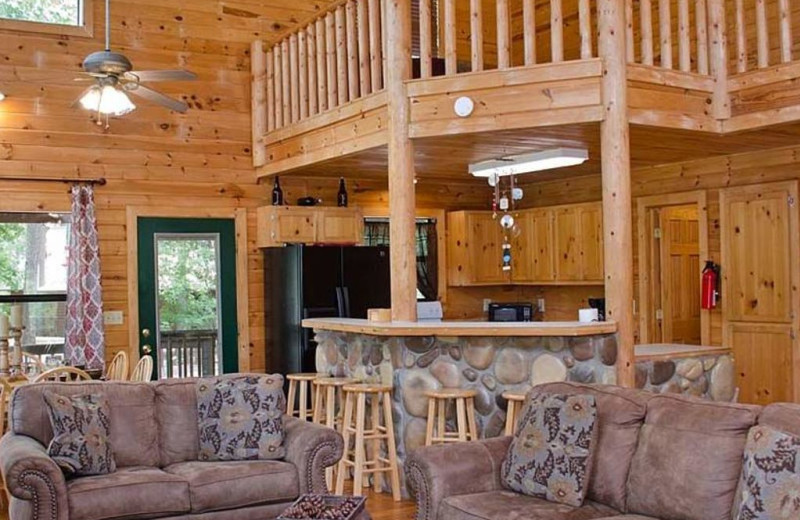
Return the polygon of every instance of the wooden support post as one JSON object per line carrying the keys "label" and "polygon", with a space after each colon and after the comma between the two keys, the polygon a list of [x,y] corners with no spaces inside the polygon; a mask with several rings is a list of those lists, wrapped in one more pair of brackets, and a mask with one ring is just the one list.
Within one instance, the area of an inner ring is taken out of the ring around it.
{"label": "wooden support post", "polygon": [[316,63],[318,88],[318,96],[319,112],[324,112],[328,107],[328,82],[326,72],[326,32],[325,23],[323,18],[316,19]]}
{"label": "wooden support post", "polygon": [[710,72],[715,81],[712,99],[712,116],[719,120],[727,119],[731,117],[730,100],[728,90],[728,66],[727,33],[725,15],[725,0],[708,0],[709,35],[711,48],[710,57]]}
{"label": "wooden support post", "polygon": [[286,37],[281,43],[281,76],[282,82],[281,86],[282,90],[282,106],[283,126],[288,126],[291,122],[291,112],[290,107],[291,101],[290,78],[289,40]]}
{"label": "wooden support post", "polygon": [[372,84],[370,72],[370,43],[369,34],[368,7],[367,0],[358,0],[356,5],[357,13],[358,47],[359,71],[359,87],[361,96],[365,96],[372,92]]}
{"label": "wooden support post", "polygon": [[562,0],[550,0],[551,4],[551,59],[553,63],[563,61],[564,57],[563,17],[562,4]]}
{"label": "wooden support post", "polygon": [[780,22],[781,56],[782,63],[787,63],[792,61],[792,40],[791,17],[792,15],[789,0],[778,0],[778,14]]}
{"label": "wooden support post", "polygon": [[682,72],[691,72],[691,48],[690,25],[690,19],[689,0],[678,0],[678,27],[679,67]]}
{"label": "wooden support post", "polygon": [[267,130],[267,104],[266,100],[267,80],[267,58],[262,40],[255,40],[251,45],[251,122],[253,165],[256,167],[264,165],[266,161],[266,151],[262,139]]}
{"label": "wooden support post", "polygon": [[274,52],[271,48],[267,53],[266,72],[267,70],[267,89],[266,93],[267,99],[267,130],[272,131],[276,128],[275,121],[276,110],[275,97],[275,63]]}
{"label": "wooden support post", "polygon": [[510,38],[509,17],[508,0],[496,0],[497,30],[497,47],[498,69],[506,69],[510,67]]}
{"label": "wooden support post", "polygon": [[336,64],[337,58],[337,45],[335,23],[335,15],[332,13],[328,13],[325,18],[326,63],[327,100],[328,109],[334,108],[338,102],[338,87],[337,68]]}
{"label": "wooden support post", "polygon": [[348,75],[347,73],[348,67],[345,26],[345,7],[341,5],[335,10],[336,59],[337,84],[338,100],[340,106],[348,101]]}
{"label": "wooden support post", "polygon": [[623,386],[633,387],[635,383],[633,301],[634,297],[633,278],[633,245],[630,146],[627,91],[627,72],[625,42],[625,17],[623,3],[618,0],[598,0],[599,56],[603,59],[602,94],[605,116],[601,124],[601,155],[606,314],[609,319],[616,321],[618,330],[617,383]]}
{"label": "wooden support post", "polygon": [[[413,144],[409,137],[409,102],[404,81],[411,78],[411,0],[387,0],[386,20],[387,50],[387,74],[386,83],[387,97],[390,101],[388,107],[388,147],[391,287],[392,319],[398,321],[416,321],[416,302],[417,280],[416,271],[414,163]],[[450,8],[454,8],[454,2],[450,1]]]}
{"label": "wooden support post", "polygon": [[279,44],[275,44],[273,48],[274,56],[274,74],[275,79],[274,83],[275,99],[275,128],[280,128],[284,126],[283,117],[283,82],[282,65],[283,61],[282,56],[282,46]]}
{"label": "wooden support post", "polygon": [[526,66],[535,64],[537,60],[536,53],[536,33],[535,0],[523,0],[523,20],[524,54],[524,63]]}
{"label": "wooden support post", "polygon": [[306,32],[302,28],[298,33],[298,62],[299,84],[299,93],[298,97],[300,106],[299,119],[304,119],[308,117],[309,111],[308,69]]}
{"label": "wooden support post", "polygon": [[470,29],[471,51],[471,67],[473,72],[480,71],[484,69],[483,48],[482,8],[482,0],[470,0]]}
{"label": "wooden support post", "polygon": [[431,0],[419,0],[419,27],[420,49],[420,74],[421,78],[427,78],[432,76],[432,23]]}
{"label": "wooden support post", "polygon": [[579,28],[581,47],[580,56],[581,54],[581,59],[591,59],[593,54],[592,45],[591,9],[589,0],[579,0]]}
{"label": "wooden support post", "polygon": [[289,38],[290,78],[291,113],[291,123],[299,121],[300,117],[300,90],[299,69],[298,38],[296,34],[291,34]]}
{"label": "wooden support post", "polygon": [[695,14],[696,28],[697,50],[697,61],[698,73],[706,75],[709,74],[709,60],[708,37],[708,28],[706,0],[695,0]]}
{"label": "wooden support post", "polygon": [[671,0],[659,0],[659,34],[660,42],[661,68],[673,69],[672,52],[671,19]]}
{"label": "wooden support post", "polygon": [[445,61],[445,69],[446,75],[455,75],[457,72],[457,41],[456,12],[456,0],[444,0],[444,5]]}
{"label": "wooden support post", "polygon": [[642,64],[652,66],[654,62],[653,33],[652,18],[652,7],[651,0],[640,0],[640,13],[641,35],[641,44]]}
{"label": "wooden support post", "polygon": [[383,66],[382,43],[381,10],[381,0],[368,0],[369,16],[369,35],[370,57],[371,88],[373,92],[377,92],[383,88]]}
{"label": "wooden support post", "polygon": [[626,54],[628,63],[635,63],[634,31],[633,25],[634,17],[633,0],[625,0],[626,31]]}
{"label": "wooden support post", "polygon": [[765,68],[769,66],[769,35],[766,5],[766,0],[756,0],[756,23],[757,45],[757,63],[759,68]]}
{"label": "wooden support post", "polygon": [[736,51],[737,55],[737,72],[740,73],[746,72],[748,63],[747,50],[747,45],[745,19],[744,0],[735,0],[735,19],[736,41],[737,47]]}

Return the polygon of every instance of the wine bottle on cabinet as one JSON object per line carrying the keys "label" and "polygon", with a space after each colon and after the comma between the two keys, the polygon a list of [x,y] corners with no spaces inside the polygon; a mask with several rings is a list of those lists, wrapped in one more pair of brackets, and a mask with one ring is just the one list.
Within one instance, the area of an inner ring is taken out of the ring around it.
{"label": "wine bottle on cabinet", "polygon": [[343,177],[339,180],[339,188],[337,196],[337,205],[340,207],[348,207],[348,196],[347,191],[345,185],[345,181]]}
{"label": "wine bottle on cabinet", "polygon": [[279,182],[279,178],[280,177],[276,176],[274,182],[272,193],[272,205],[275,206],[283,205],[283,193]]}

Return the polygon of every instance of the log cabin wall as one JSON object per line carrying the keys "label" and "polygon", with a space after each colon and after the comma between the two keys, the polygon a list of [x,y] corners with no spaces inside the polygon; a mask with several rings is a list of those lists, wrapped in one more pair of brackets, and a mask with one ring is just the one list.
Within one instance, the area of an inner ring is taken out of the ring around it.
{"label": "log cabin wall", "polygon": [[[756,152],[723,156],[638,169],[632,171],[632,187],[634,199],[634,228],[637,222],[636,201],[638,197],[704,190],[707,195],[709,258],[719,264],[721,253],[720,218],[720,190],[728,187],[758,185],[774,182],[800,179],[800,145]],[[529,207],[570,203],[595,201],[601,198],[601,184],[599,175],[591,175],[565,180],[526,184],[526,197]],[[722,303],[711,312],[711,345],[721,345],[723,340],[722,319]],[[571,302],[561,303],[566,309],[575,308],[583,302],[580,291],[566,295]],[[635,284],[638,289],[638,231],[634,229]],[[797,241],[800,237],[795,236],[791,239]]]}
{"label": "log cabin wall", "polygon": [[[112,46],[126,54],[138,69],[186,68],[200,76],[196,82],[157,85],[167,93],[186,100],[192,108],[182,116],[137,99],[138,110],[124,117],[112,120],[107,131],[93,123],[92,114],[69,106],[85,87],[72,84],[72,76],[88,53],[103,49],[103,5],[99,0],[93,0],[94,38],[0,30],[0,89],[7,97],[0,105],[0,209],[7,211],[69,211],[66,185],[2,181],[3,176],[108,178],[108,184],[96,189],[105,310],[124,312],[124,325],[107,326],[107,358],[124,349],[136,360],[138,347],[129,344],[127,271],[126,210],[129,206],[152,208],[168,207],[203,208],[252,208],[264,202],[268,189],[256,184],[252,168],[250,126],[250,41],[257,37],[270,39],[320,8],[325,0],[295,0],[292,10],[272,2],[240,1],[235,8],[220,0],[198,0],[190,3],[174,0],[112,1]],[[250,368],[257,371],[264,369],[263,261],[255,245],[255,212],[248,211],[248,288],[251,353]]]}

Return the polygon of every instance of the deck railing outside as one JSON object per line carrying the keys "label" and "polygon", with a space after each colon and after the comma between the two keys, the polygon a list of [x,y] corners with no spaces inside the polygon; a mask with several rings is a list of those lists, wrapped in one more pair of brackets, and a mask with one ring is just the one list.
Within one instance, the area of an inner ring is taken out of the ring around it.
{"label": "deck railing outside", "polygon": [[200,377],[216,375],[219,364],[219,354],[217,346],[218,334],[216,330],[187,330],[183,331],[160,331],[159,354],[160,369],[159,377],[168,378]]}

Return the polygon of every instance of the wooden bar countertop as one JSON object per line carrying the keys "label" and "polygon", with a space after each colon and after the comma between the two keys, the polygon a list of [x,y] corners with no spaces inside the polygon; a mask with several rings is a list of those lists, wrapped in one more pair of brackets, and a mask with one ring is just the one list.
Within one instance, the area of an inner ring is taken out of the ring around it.
{"label": "wooden bar countertop", "polygon": [[658,361],[678,358],[695,357],[726,354],[731,352],[730,348],[722,346],[706,346],[679,344],[643,344],[635,346],[635,355],[636,361]]}
{"label": "wooden bar countertop", "polygon": [[321,330],[356,333],[379,336],[482,336],[515,337],[550,336],[589,336],[615,333],[617,329],[616,323],[612,321],[587,323],[575,322],[497,322],[475,321],[433,321],[411,322],[406,321],[376,322],[363,319],[341,318],[310,318],[302,321],[303,327]]}

